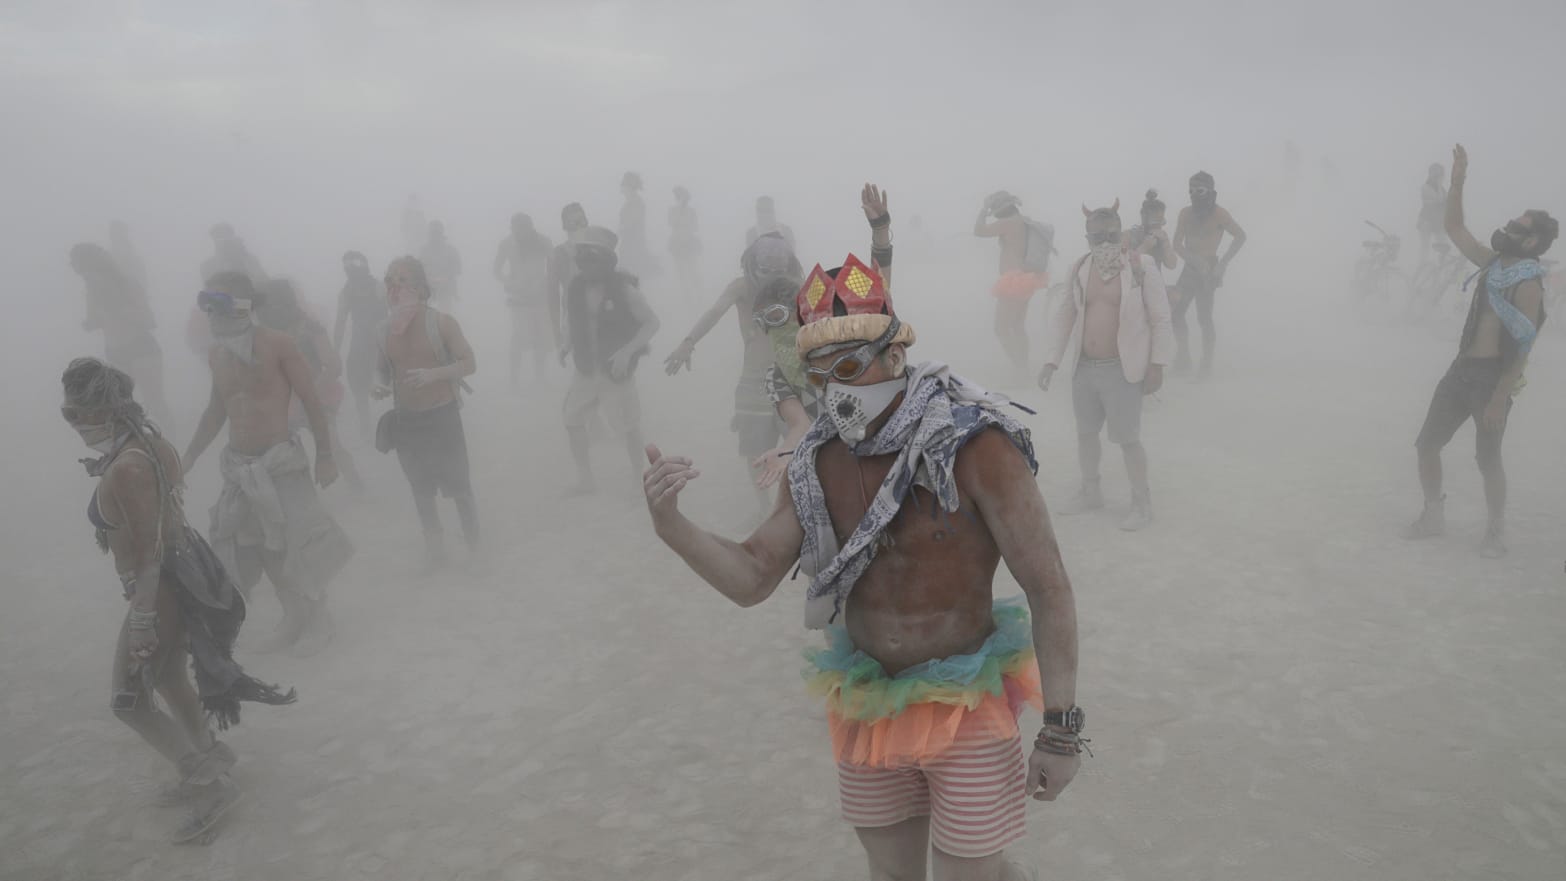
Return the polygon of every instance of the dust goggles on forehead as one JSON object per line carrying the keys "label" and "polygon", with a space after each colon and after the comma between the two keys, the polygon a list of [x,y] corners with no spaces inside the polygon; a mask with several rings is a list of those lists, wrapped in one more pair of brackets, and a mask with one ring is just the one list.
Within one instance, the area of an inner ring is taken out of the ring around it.
{"label": "dust goggles on forehead", "polygon": [[845,383],[853,382],[865,374],[879,355],[886,349],[901,327],[900,319],[893,316],[887,329],[875,340],[859,346],[840,355],[826,368],[805,366],[806,379],[813,387],[822,388],[830,381]]}
{"label": "dust goggles on forehead", "polygon": [[759,310],[753,316],[754,320],[766,328],[773,329],[785,326],[793,315],[790,307],[784,304],[774,303]]}
{"label": "dust goggles on forehead", "polygon": [[204,290],[198,294],[197,307],[206,313],[223,316],[247,314],[251,311],[251,300],[247,298],[237,298],[225,292]]}

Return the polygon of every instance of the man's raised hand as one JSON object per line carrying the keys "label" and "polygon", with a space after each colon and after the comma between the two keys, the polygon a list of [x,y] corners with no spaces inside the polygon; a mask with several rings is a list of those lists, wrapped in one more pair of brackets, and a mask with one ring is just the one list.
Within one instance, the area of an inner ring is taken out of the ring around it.
{"label": "man's raised hand", "polygon": [[866,183],[862,191],[862,207],[868,220],[875,221],[889,214],[888,204],[890,195],[875,185]]}
{"label": "man's raised hand", "polygon": [[1451,175],[1451,187],[1459,187],[1465,182],[1468,165],[1468,156],[1464,147],[1460,144],[1454,145]]}
{"label": "man's raised hand", "polygon": [[650,513],[657,519],[677,512],[677,498],[680,491],[691,481],[699,477],[700,472],[692,467],[691,459],[683,457],[666,457],[653,443],[644,448],[650,466],[644,473],[644,491]]}

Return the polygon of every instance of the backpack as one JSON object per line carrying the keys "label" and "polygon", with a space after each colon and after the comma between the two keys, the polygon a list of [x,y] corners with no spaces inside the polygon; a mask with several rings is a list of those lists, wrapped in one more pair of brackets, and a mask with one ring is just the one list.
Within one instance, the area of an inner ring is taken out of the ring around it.
{"label": "backpack", "polygon": [[1051,256],[1056,252],[1053,244],[1054,230],[1049,224],[1024,217],[1025,238],[1023,260],[1023,269],[1028,272],[1037,273],[1044,273],[1048,271]]}

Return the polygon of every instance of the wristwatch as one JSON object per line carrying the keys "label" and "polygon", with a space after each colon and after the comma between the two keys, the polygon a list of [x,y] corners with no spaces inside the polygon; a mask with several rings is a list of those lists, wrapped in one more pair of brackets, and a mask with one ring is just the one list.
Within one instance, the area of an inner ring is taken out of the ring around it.
{"label": "wristwatch", "polygon": [[1085,712],[1080,707],[1074,706],[1064,711],[1044,711],[1043,720],[1044,725],[1065,729],[1073,734],[1080,734],[1085,726]]}

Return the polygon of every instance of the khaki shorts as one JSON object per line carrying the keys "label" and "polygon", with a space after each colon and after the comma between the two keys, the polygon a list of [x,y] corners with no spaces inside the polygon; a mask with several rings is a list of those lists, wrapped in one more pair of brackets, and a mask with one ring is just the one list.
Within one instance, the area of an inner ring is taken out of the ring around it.
{"label": "khaki shorts", "polygon": [[564,404],[565,426],[569,429],[586,429],[593,409],[597,408],[611,432],[623,435],[639,429],[641,412],[638,392],[633,378],[618,383],[603,375],[589,375],[576,371],[573,376]]}

